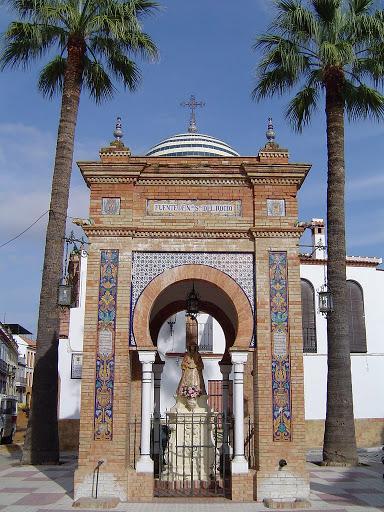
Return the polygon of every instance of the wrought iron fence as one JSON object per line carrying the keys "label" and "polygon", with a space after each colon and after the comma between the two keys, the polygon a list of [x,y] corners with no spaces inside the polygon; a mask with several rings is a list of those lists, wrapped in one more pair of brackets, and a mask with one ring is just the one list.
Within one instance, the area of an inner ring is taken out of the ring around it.
{"label": "wrought iron fence", "polygon": [[[151,455],[154,461],[154,496],[227,496],[230,491],[230,465],[233,454],[233,418],[225,415],[216,413],[206,416],[196,414],[178,415],[169,413],[162,418],[152,418],[151,441]],[[136,468],[136,464],[140,454],[140,444],[141,424],[140,419],[136,418],[129,424],[128,445],[129,463],[132,468]],[[249,418],[245,421],[244,452],[250,468],[255,468],[255,430],[253,421]]]}
{"label": "wrought iron fence", "polygon": [[155,468],[155,479],[154,492],[155,496],[226,496],[230,491],[230,450],[233,427],[233,419],[217,413],[207,414],[179,414],[170,412],[166,414],[165,418],[153,418],[153,456]]}

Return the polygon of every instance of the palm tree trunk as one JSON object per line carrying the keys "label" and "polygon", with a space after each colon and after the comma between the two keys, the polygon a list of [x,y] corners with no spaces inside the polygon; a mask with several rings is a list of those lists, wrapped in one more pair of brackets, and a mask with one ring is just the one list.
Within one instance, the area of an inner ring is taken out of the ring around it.
{"label": "palm tree trunk", "polygon": [[327,205],[328,286],[333,298],[333,311],[327,315],[328,355],[327,404],[323,451],[323,459],[326,464],[340,463],[345,464],[356,464],[357,460],[351,375],[350,346],[348,331],[347,315],[346,261],[344,196],[345,180],[344,149],[344,104],[341,92],[343,77],[335,73],[326,82],[326,110],[327,132],[328,172]]}
{"label": "palm tree trunk", "polygon": [[62,275],[64,243],[71,173],[72,167],[75,131],[80,97],[84,49],[82,44],[69,44],[67,63],[64,79],[61,109],[58,131],[48,224],[47,229],[38,323],[36,357],[32,396],[32,406],[23,451],[22,462],[26,464],[54,464],[59,462],[59,444],[57,410],[58,388],[58,351],[59,325],[58,286]]}

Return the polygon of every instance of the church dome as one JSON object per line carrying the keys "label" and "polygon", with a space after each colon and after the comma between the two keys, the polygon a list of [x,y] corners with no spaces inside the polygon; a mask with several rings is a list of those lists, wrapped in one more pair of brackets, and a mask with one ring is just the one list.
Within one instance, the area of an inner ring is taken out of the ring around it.
{"label": "church dome", "polygon": [[146,154],[146,156],[160,157],[218,157],[222,156],[233,157],[240,156],[237,152],[224,142],[211,136],[198,133],[190,133],[178,134],[164,140],[151,148]]}

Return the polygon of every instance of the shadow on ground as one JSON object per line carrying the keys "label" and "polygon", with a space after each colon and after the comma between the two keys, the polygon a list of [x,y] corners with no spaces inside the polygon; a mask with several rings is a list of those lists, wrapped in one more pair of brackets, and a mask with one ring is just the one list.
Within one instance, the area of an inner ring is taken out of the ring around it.
{"label": "shadow on ground", "polygon": [[31,478],[37,482],[44,483],[44,481],[50,481],[55,482],[56,485],[62,488],[65,493],[73,500],[74,490],[74,472],[77,467],[77,453],[71,452],[65,452],[60,455],[60,463],[57,465],[41,465],[30,466],[21,464],[22,449],[22,445],[16,444],[0,445],[0,456],[2,460],[2,464],[6,464],[14,467],[35,468],[37,471],[36,475]]}

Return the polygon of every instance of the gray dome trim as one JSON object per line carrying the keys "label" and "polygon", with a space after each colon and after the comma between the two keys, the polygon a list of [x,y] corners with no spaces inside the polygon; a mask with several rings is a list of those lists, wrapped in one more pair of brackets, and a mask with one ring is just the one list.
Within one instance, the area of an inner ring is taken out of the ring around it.
{"label": "gray dome trim", "polygon": [[224,156],[235,157],[240,155],[224,142],[208,135],[189,133],[178,134],[162,141],[150,149],[146,154],[146,156],[170,156],[174,157],[181,156],[202,156],[207,157]]}

